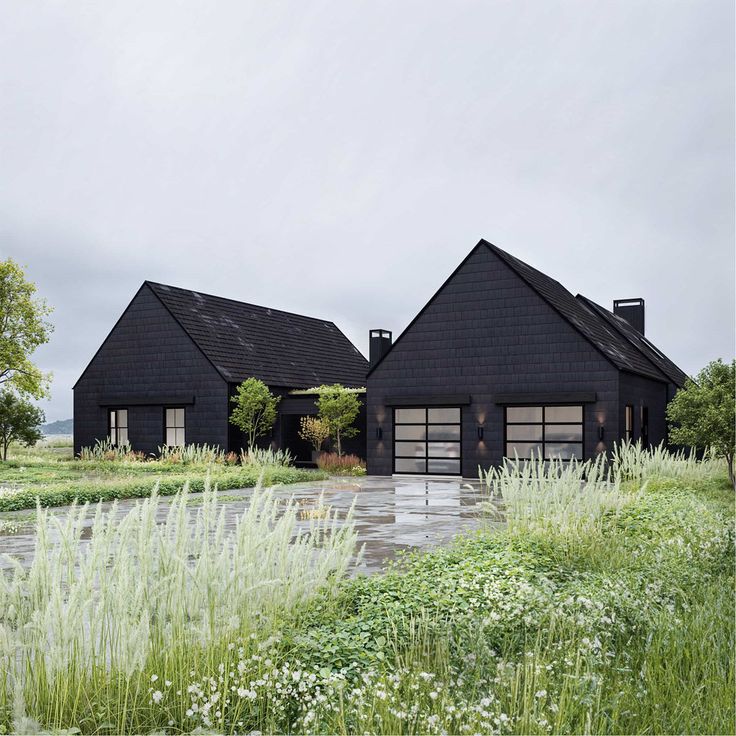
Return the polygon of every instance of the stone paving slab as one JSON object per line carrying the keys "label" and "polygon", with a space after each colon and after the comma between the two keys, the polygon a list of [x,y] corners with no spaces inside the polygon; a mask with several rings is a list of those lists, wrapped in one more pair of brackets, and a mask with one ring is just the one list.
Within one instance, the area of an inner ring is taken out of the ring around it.
{"label": "stone paving slab", "polygon": [[[304,509],[317,507],[321,495],[324,504],[332,506],[342,519],[354,503],[354,521],[358,535],[358,544],[365,548],[362,564],[356,571],[369,573],[379,570],[401,550],[426,549],[448,542],[455,535],[492,525],[479,511],[477,504],[489,498],[476,481],[406,477],[367,477],[351,479],[334,478],[330,480],[276,487],[274,493],[282,499],[295,498]],[[31,512],[0,512],[0,521],[11,521],[0,534],[0,553],[9,555],[28,566],[33,558],[35,542]],[[252,488],[222,491],[222,504],[226,509],[226,523],[233,526],[237,517],[248,505]],[[162,523],[168,511],[171,498],[163,497],[159,508],[158,519]],[[136,500],[118,501],[118,508],[121,516],[135,504]],[[85,530],[89,539],[93,515],[91,509]],[[65,515],[69,507],[50,509],[53,514]],[[198,506],[195,501],[190,508],[195,514]],[[2,560],[0,568],[8,566],[8,561]],[[102,507],[110,507],[112,503],[104,503]],[[303,523],[305,528],[310,524],[306,519]]]}

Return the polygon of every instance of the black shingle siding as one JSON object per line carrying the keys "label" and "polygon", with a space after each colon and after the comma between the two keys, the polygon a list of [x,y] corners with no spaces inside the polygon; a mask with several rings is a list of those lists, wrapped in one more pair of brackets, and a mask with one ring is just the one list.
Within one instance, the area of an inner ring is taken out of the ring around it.
{"label": "black shingle siding", "polygon": [[[595,392],[598,401],[585,407],[585,455],[590,456],[606,448],[598,442],[598,422],[608,427],[607,442],[617,433],[619,370],[561,316],[503,260],[489,248],[476,248],[368,377],[368,472],[383,475],[392,473],[392,412],[383,398],[407,395],[469,393],[473,403],[463,409],[462,475],[476,477],[478,468],[500,463],[504,450],[504,408],[495,403],[494,395],[515,392]],[[477,424],[484,424],[484,442],[477,440]],[[376,427],[383,429],[383,439],[376,440]]]}
{"label": "black shingle siding", "polygon": [[76,385],[74,391],[74,438],[75,452],[107,436],[107,406],[111,397],[149,398],[153,404],[146,406],[118,405],[129,410],[129,437],[134,449],[153,453],[164,441],[164,421],[162,404],[155,403],[163,397],[187,395],[195,397],[194,404],[186,407],[186,439],[188,443],[208,443],[227,447],[227,384],[145,284],[133,300]]}

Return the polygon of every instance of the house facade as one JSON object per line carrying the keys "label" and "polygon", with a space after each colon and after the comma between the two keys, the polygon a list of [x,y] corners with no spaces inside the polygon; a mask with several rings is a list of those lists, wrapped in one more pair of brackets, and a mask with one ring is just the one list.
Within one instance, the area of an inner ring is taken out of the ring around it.
{"label": "house facade", "polygon": [[[298,460],[309,460],[311,448],[298,437],[299,418],[316,413],[315,397],[302,391],[323,384],[339,383],[352,388],[364,387],[367,361],[334,323],[147,281],[142,285],[74,386],[74,452],[108,438],[117,443],[129,442],[134,450],[155,454],[162,445],[209,444],[237,452],[245,445],[242,433],[228,422],[237,385],[251,375],[263,380],[280,399],[276,424],[261,444],[289,448]],[[363,434],[348,442],[347,449],[363,454],[365,411],[356,420]]]}
{"label": "house facade", "polygon": [[615,305],[616,315],[582,296],[573,296],[561,284],[482,239],[394,343],[388,331],[372,331],[370,365],[367,381],[367,457],[369,474],[432,474],[477,477],[478,469],[500,464],[504,457],[528,458],[533,456],[587,459],[610,450],[614,443],[625,438],[653,445],[666,441],[665,407],[686,375],[644,338],[644,300],[622,300]]}
{"label": "house facade", "polygon": [[262,444],[290,450],[299,461],[309,462],[312,448],[298,436],[300,417],[316,414],[315,395],[304,390],[326,383],[365,389],[357,436],[347,441],[345,449],[366,459],[370,475],[402,474],[477,477],[478,468],[501,464],[504,458],[550,457],[587,459],[611,450],[616,442],[626,439],[653,446],[667,440],[665,408],[687,376],[645,337],[645,305],[642,299],[617,300],[611,311],[581,295],[574,296],[557,281],[482,239],[395,341],[387,330],[370,331],[370,364],[334,323],[145,281],[74,387],[74,452],[101,439],[130,443],[133,449],[155,454],[161,445],[208,444],[239,452],[245,439],[228,421],[237,384],[255,375],[281,397],[276,425]]}

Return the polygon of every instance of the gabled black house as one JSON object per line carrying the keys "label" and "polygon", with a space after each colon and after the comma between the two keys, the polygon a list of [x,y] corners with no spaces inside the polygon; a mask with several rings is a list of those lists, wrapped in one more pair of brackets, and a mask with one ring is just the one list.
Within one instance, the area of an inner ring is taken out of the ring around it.
{"label": "gabled black house", "polygon": [[544,457],[587,458],[606,451],[624,437],[653,446],[666,439],[665,407],[687,376],[644,337],[644,302],[640,299],[616,301],[613,313],[580,295],[574,296],[558,282],[482,239],[393,344],[388,331],[374,330],[370,337],[370,368],[367,380],[367,454],[369,474],[386,475],[394,473],[477,476],[478,467],[497,465],[506,457],[527,458],[540,452]]}
{"label": "gabled black house", "polygon": [[[313,396],[293,392],[322,384],[337,383],[356,388],[364,386],[368,363],[334,323],[147,281],[143,284],[74,386],[74,452],[108,437],[117,442],[129,441],[133,449],[154,454],[161,445],[212,444],[237,452],[243,445],[242,434],[227,422],[233,407],[230,400],[238,383],[251,376],[259,378],[281,397],[277,422],[265,444],[288,448],[300,459],[309,459],[310,447],[297,437],[299,417],[316,413]],[[365,455],[365,413],[357,419],[361,433],[347,449]]]}

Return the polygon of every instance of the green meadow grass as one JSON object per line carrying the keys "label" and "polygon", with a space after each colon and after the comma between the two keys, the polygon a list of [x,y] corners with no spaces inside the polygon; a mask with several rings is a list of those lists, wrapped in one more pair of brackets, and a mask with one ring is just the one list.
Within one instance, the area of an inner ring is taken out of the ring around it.
{"label": "green meadow grass", "polygon": [[156,498],[147,500],[113,526],[100,510],[90,544],[79,544],[77,511],[58,521],[38,512],[39,553],[32,569],[4,577],[0,594],[0,724],[6,731],[75,730],[85,733],[344,733],[695,734],[734,733],[734,496],[722,467],[648,456],[626,448],[621,463],[610,468],[581,465],[518,467],[490,478],[488,514],[501,512],[507,523],[502,531],[476,533],[429,552],[407,554],[383,573],[369,577],[346,577],[356,542],[350,519],[339,525],[331,515],[314,519],[308,536],[296,534],[297,507],[276,510],[268,494],[244,513],[232,540],[223,529],[217,499],[209,490],[186,517],[187,496],[176,498],[165,526],[154,524]]}

